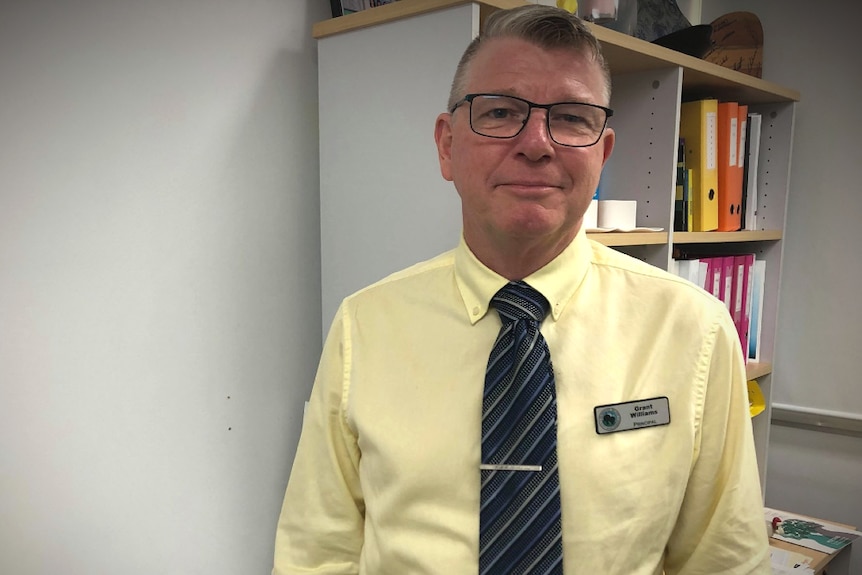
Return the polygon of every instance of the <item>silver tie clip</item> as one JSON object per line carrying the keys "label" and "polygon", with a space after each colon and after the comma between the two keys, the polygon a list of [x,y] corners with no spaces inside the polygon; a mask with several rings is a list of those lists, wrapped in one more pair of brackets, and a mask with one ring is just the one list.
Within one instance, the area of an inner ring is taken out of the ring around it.
{"label": "silver tie clip", "polygon": [[542,465],[528,465],[506,464],[480,464],[480,470],[495,471],[521,471],[542,472]]}

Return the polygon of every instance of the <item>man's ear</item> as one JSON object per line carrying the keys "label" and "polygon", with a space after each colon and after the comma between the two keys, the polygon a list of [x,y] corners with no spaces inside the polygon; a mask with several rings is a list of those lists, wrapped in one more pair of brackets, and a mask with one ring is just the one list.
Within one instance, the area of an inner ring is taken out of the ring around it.
{"label": "man's ear", "polygon": [[449,113],[441,113],[436,120],[434,136],[438,151],[438,157],[441,173],[444,179],[448,181],[452,181],[451,151],[452,145],[452,115]]}
{"label": "man's ear", "polygon": [[603,167],[611,155],[614,146],[615,140],[615,133],[612,128],[606,128],[603,136],[603,140],[600,145],[604,146],[603,153],[603,158],[602,163]]}

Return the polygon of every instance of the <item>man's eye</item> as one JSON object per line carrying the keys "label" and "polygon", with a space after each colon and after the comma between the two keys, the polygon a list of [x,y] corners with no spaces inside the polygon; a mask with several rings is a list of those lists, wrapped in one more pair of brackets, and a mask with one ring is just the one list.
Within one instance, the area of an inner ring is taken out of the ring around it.
{"label": "man's eye", "polygon": [[498,107],[490,109],[483,114],[484,117],[495,120],[521,120],[523,117],[523,112],[509,107]]}
{"label": "man's eye", "polygon": [[586,118],[577,115],[569,114],[558,114],[552,119],[556,122],[567,124],[573,124],[582,125],[588,123]]}

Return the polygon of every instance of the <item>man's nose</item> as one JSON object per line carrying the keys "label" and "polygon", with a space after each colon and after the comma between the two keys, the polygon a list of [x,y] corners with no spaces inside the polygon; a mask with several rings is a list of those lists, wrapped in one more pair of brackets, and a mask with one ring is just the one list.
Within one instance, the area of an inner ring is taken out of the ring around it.
{"label": "man's nose", "polygon": [[554,148],[554,143],[549,132],[549,128],[547,118],[548,110],[540,109],[533,109],[530,114],[523,128],[517,137],[519,145],[523,147],[521,151],[532,160],[537,160],[544,156],[553,154]]}

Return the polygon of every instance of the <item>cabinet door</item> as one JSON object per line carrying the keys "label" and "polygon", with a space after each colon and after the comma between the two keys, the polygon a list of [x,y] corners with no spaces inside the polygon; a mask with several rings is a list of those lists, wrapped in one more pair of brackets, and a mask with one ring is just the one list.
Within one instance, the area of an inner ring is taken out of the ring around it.
{"label": "cabinet door", "polygon": [[[667,231],[671,230],[675,190],[679,111],[682,86],[682,69],[677,66],[613,75],[612,107],[615,112],[609,124],[615,131],[615,149],[603,171],[600,200],[637,200],[637,226],[661,228]],[[670,269],[670,245],[664,244],[622,247],[618,249],[663,269]]]}
{"label": "cabinet door", "polygon": [[479,30],[479,5],[467,4],[323,38],[318,42],[320,151],[322,319],[325,333],[342,298],[390,273],[454,247],[459,240],[461,228],[460,202],[453,186],[441,177],[433,135],[436,116],[445,110],[452,78],[461,54]]}

